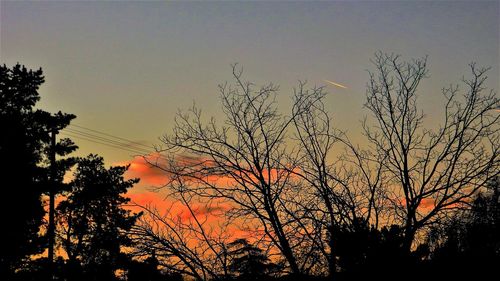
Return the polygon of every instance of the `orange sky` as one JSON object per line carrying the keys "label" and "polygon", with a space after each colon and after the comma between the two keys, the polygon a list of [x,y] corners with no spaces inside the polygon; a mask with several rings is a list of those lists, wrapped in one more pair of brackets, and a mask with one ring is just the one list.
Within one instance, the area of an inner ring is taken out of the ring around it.
{"label": "orange sky", "polygon": [[[363,108],[370,61],[376,51],[395,52],[407,59],[429,55],[430,77],[420,85],[420,99],[430,124],[435,125],[442,116],[441,88],[458,82],[468,72],[467,64],[475,60],[481,66],[492,66],[486,86],[499,90],[499,1],[456,1],[451,5],[445,1],[390,1],[246,2],[172,2],[142,1],[122,3],[115,1],[51,1],[47,2],[23,1],[0,1],[0,61],[10,66],[18,62],[30,68],[43,68],[46,82],[42,86],[40,107],[51,112],[61,111],[77,115],[75,123],[150,146],[159,143],[158,138],[172,129],[174,117],[179,108],[184,109],[196,102],[204,112],[206,117],[214,116],[219,122],[224,122],[217,85],[231,80],[230,64],[237,62],[245,69],[244,77],[258,85],[274,82],[279,85],[278,106],[286,114],[296,80],[308,80],[309,86],[324,85],[326,80],[342,84],[348,88],[329,87],[325,106],[334,116],[334,126],[346,131],[354,141],[360,141],[360,121],[367,113]],[[164,199],[165,194],[152,192],[151,188],[161,186],[168,178],[163,171],[150,167],[142,157],[133,157],[129,152],[79,139],[74,139],[80,148],[74,155],[83,156],[93,152],[103,156],[106,162],[115,165],[131,164],[127,177],[138,177],[142,180],[126,195],[139,204],[152,204],[165,207],[173,202]],[[422,206],[431,206],[432,202],[424,201]]]}

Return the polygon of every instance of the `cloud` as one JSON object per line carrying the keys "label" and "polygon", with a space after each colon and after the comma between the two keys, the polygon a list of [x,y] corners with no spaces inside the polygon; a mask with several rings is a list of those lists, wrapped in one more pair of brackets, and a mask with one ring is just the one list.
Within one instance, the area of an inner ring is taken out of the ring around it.
{"label": "cloud", "polygon": [[194,211],[194,213],[197,215],[217,215],[225,211],[230,207],[221,205],[211,206],[203,205],[199,207],[197,207]]}
{"label": "cloud", "polygon": [[[126,178],[140,178],[139,186],[153,186],[157,187],[166,184],[169,178],[168,173],[160,167],[167,165],[167,161],[170,161],[166,157],[158,153],[153,153],[145,156],[136,156],[131,160],[128,161],[114,162],[112,166],[122,166],[131,165],[126,173]],[[191,165],[198,165],[200,164],[209,167],[212,162],[208,159],[200,157],[188,155],[176,155],[175,160],[178,164],[190,166]]]}
{"label": "cloud", "polygon": [[420,203],[419,208],[420,209],[426,210],[430,210],[434,208],[435,206],[435,200],[430,198],[423,198]]}
{"label": "cloud", "polygon": [[150,161],[155,161],[158,159],[160,159],[158,155],[149,155],[144,157],[142,156],[138,156],[134,157],[131,161],[126,161],[113,163],[114,167],[116,165],[123,166],[130,165],[128,170],[126,173],[126,178],[140,178],[140,184],[143,185],[156,186],[160,186],[166,183],[168,179],[167,173],[159,168],[147,162]]}
{"label": "cloud", "polygon": [[[125,175],[128,178],[140,178],[139,187],[160,187],[168,183],[170,178],[169,173],[166,169],[168,165],[167,162],[171,160],[157,153],[144,156],[135,156],[131,161],[116,162],[112,164],[121,166],[130,165],[128,170]],[[211,175],[210,168],[215,167],[215,163],[211,159],[197,156],[180,154],[175,156],[174,160],[181,167],[187,167],[187,171],[194,172],[189,176],[184,177],[185,183],[197,184],[206,183],[222,186],[231,186],[238,185],[237,181],[230,175],[226,174],[218,169],[213,170]],[[287,175],[287,171],[279,169],[273,169],[269,172],[265,169],[262,174],[267,181],[270,175],[272,181]],[[247,181],[251,181],[257,183],[261,180],[251,173],[243,170],[240,175]],[[197,169],[204,170],[202,173],[195,172]],[[165,166],[165,169],[160,168]]]}
{"label": "cloud", "polygon": [[139,212],[144,210],[144,208],[159,210],[159,213],[167,215],[170,217],[180,217],[182,221],[186,222],[192,219],[193,215],[200,219],[205,220],[208,222],[216,222],[220,220],[224,220],[223,214],[231,208],[230,204],[219,202],[216,200],[212,200],[210,204],[199,202],[191,202],[190,204],[193,214],[189,211],[188,207],[184,205],[178,200],[172,197],[168,197],[166,192],[140,191],[136,192],[129,192],[126,196],[131,199],[131,204],[125,208],[135,212]]}
{"label": "cloud", "polygon": [[135,204],[142,206],[156,206],[157,208],[166,207],[173,203],[172,199],[168,198],[165,194],[161,192],[147,191],[130,191],[125,195]]}

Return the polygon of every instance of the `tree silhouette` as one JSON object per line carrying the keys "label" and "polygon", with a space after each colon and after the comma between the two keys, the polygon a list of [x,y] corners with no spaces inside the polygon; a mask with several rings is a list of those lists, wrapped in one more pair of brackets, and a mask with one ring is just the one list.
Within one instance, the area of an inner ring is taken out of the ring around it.
{"label": "tree silhouette", "polygon": [[59,237],[63,248],[68,256],[69,275],[73,279],[79,277],[88,280],[114,280],[114,273],[127,258],[121,250],[121,246],[130,246],[130,240],[126,233],[134,224],[139,215],[123,209],[123,205],[130,200],[122,195],[138,181],[138,179],[124,180],[123,175],[128,168],[120,166],[105,168],[103,158],[92,154],[87,157],[78,159],[77,166],[72,183],[72,189],[66,194],[67,199],[61,202],[57,208],[59,221]]}
{"label": "tree silhouette", "polygon": [[460,277],[466,274],[475,274],[479,279],[479,276],[494,276],[499,274],[498,264],[500,263],[500,182],[498,177],[489,183],[488,188],[477,196],[471,204],[471,208],[460,213],[453,218],[442,227],[435,227],[431,232],[429,238],[429,242],[433,250],[430,270],[437,273],[450,272],[454,276]]}
{"label": "tree silhouette", "polygon": [[[315,165],[309,151],[299,151],[307,147],[303,143],[294,139],[293,132],[303,132],[310,123],[300,122],[306,118],[315,118],[324,114],[311,109],[321,107],[325,94],[321,88],[313,88],[309,92],[301,82],[294,96],[291,116],[283,114],[277,109],[276,98],[279,88],[271,83],[258,88],[252,83],[244,80],[242,70],[233,64],[232,72],[235,83],[231,85],[226,83],[219,86],[221,101],[225,119],[220,125],[213,118],[205,121],[199,108],[193,106],[187,113],[181,112],[177,115],[172,133],[164,136],[162,140],[166,161],[150,162],[169,174],[169,182],[165,185],[176,198],[189,198],[188,202],[210,202],[221,200],[231,205],[230,210],[224,214],[227,222],[243,217],[261,231],[262,239],[281,253],[293,275],[300,276],[322,268],[329,254],[324,248],[325,229],[334,219],[323,214],[336,215],[340,209],[345,214],[345,206],[338,206],[337,202],[347,202],[339,197],[340,192],[347,197],[345,188],[338,192],[331,190],[336,184],[327,179],[328,183],[315,181],[333,170],[328,167],[306,168],[305,163]],[[326,147],[319,159],[329,153],[334,137],[328,140],[318,139]],[[352,204],[349,208],[354,207],[356,213],[360,204]],[[327,190],[321,199],[315,196]],[[321,132],[330,134],[330,127]],[[185,162],[185,155],[192,156]],[[351,195],[351,199],[360,197]]]}
{"label": "tree silhouette", "polygon": [[[400,270],[417,266],[427,253],[425,245],[414,242],[423,237],[430,226],[440,223],[468,204],[475,195],[493,178],[498,175],[500,166],[500,115],[495,111],[500,105],[494,91],[486,91],[485,84],[487,70],[470,64],[471,78],[463,81],[466,87],[462,94],[455,86],[444,89],[443,123],[435,129],[424,127],[424,116],[417,101],[417,88],[427,74],[427,58],[403,62],[399,56],[378,52],[373,61],[376,70],[370,73],[365,106],[372,116],[363,123],[363,132],[368,141],[368,149],[363,149],[352,142],[345,133],[335,129],[324,103],[326,94],[320,86],[306,90],[304,82],[295,89],[289,114],[281,113],[276,104],[277,86],[271,83],[258,88],[252,83],[244,80],[242,70],[233,65],[234,85],[226,83],[219,86],[224,121],[218,122],[213,118],[205,119],[198,106],[177,114],[172,132],[161,137],[163,156],[156,159],[150,158],[150,163],[165,171],[169,179],[165,186],[173,197],[187,205],[202,202],[207,205],[223,202],[231,206],[223,215],[226,222],[243,221],[259,235],[259,239],[278,252],[290,271],[296,276],[328,274],[334,280],[334,272],[355,271],[361,268],[373,268],[382,260],[396,264]],[[142,225],[143,233],[158,244],[165,232],[157,227],[160,215]],[[343,250],[344,242],[360,249],[350,253]],[[223,257],[215,254],[218,264],[224,265]],[[170,231],[175,223],[165,223]],[[193,256],[188,247],[183,253]],[[339,153],[333,149],[337,145],[342,148]]]}
{"label": "tree silhouette", "polygon": [[415,270],[419,264],[420,260],[428,253],[425,247],[421,247],[410,254],[404,249],[404,229],[397,225],[385,226],[380,229],[374,227],[370,227],[366,222],[360,220],[348,228],[343,228],[339,231],[334,239],[337,246],[337,254],[339,270],[339,277],[343,280],[355,280],[361,278],[370,278],[386,280],[391,280],[396,279],[409,272],[416,274]]}
{"label": "tree silhouette", "polygon": [[366,157],[373,163],[382,163],[382,172],[387,180],[382,184],[386,194],[386,206],[394,206],[388,219],[404,226],[405,247],[409,253],[419,231],[436,223],[468,203],[491,180],[500,174],[500,116],[495,110],[500,107],[500,101],[493,90],[488,91],[485,86],[488,68],[479,68],[474,64],[470,64],[471,78],[463,80],[464,91],[457,86],[451,86],[442,90],[444,100],[442,121],[435,130],[425,124],[425,116],[418,103],[418,93],[419,85],[427,75],[427,57],[404,62],[397,55],[378,52],[373,61],[375,71],[370,73],[370,80],[367,87],[367,97],[365,106],[371,113],[370,119],[364,121],[364,133],[372,148]]}
{"label": "tree silhouette", "polygon": [[[234,85],[223,84],[219,87],[225,120],[219,124],[213,119],[204,121],[200,109],[194,106],[188,113],[179,112],[172,133],[162,138],[166,155],[144,158],[168,174],[169,195],[177,201],[164,211],[152,206],[141,206],[146,215],[132,213],[123,207],[130,201],[124,195],[139,179],[123,179],[128,167],[105,167],[102,157],[96,155],[75,159],[67,156],[77,148],[69,138],[55,142],[55,133],[67,126],[75,116],[61,113],[52,114],[34,108],[39,99],[38,89],[44,81],[42,70],[32,71],[18,64],[11,68],[0,65],[0,174],[5,202],[0,207],[6,227],[0,233],[0,280],[36,280],[57,278],[63,280],[118,280],[117,271],[126,280],[183,280],[181,275],[198,280],[310,280],[323,278],[330,280],[417,278],[432,274],[441,278],[460,277],[464,274],[498,274],[500,261],[500,129],[499,100],[493,91],[485,93],[486,70],[471,64],[472,78],[463,80],[466,90],[462,96],[455,86],[444,89],[444,121],[434,129],[426,128],[423,113],[418,106],[416,90],[427,74],[427,57],[403,63],[397,55],[377,53],[373,61],[376,70],[370,74],[365,105],[373,117],[362,124],[370,147],[365,150],[352,143],[345,133],[335,129],[324,102],[326,93],[321,86],[307,90],[301,81],[293,93],[290,114],[282,114],[276,104],[277,86],[271,84],[258,88],[243,79],[242,71],[233,65]],[[64,200],[57,207],[57,245],[66,252],[55,261],[31,256],[42,253],[52,235],[42,227],[44,212],[42,197],[61,193]],[[265,251],[242,238],[232,241],[234,224],[251,233]],[[71,184],[62,184],[64,175],[76,163],[77,167]],[[273,259],[280,267],[270,261],[268,253],[273,253]],[[334,151],[339,145],[344,153]]]}
{"label": "tree silhouette", "polygon": [[230,259],[229,268],[232,273],[236,276],[238,280],[262,280],[269,276],[271,272],[276,271],[277,267],[275,264],[271,263],[265,252],[261,249],[251,244],[245,239],[238,239],[228,244],[228,255]]}
{"label": "tree silhouette", "polygon": [[[227,248],[229,241],[227,223],[221,223],[214,227],[210,221],[208,212],[199,213],[199,207],[192,203],[190,197],[185,194],[181,194],[178,199],[182,204],[172,204],[161,212],[158,208],[151,206],[142,206],[143,213],[130,233],[130,237],[134,240],[134,254],[143,257],[149,256],[153,248],[155,254],[161,261],[162,266],[175,273],[181,274],[187,278],[200,281],[207,280],[225,280],[229,274]],[[186,208],[185,213],[178,213],[176,208]],[[202,208],[210,207],[209,205]]]}
{"label": "tree silhouette", "polygon": [[[297,222],[297,227],[309,238],[313,251],[303,253],[309,260],[310,268],[317,267],[322,273],[327,266],[329,278],[335,279],[335,274],[339,268],[337,248],[343,247],[338,242],[337,236],[352,230],[362,231],[359,226],[372,222],[377,229],[382,202],[380,194],[380,185],[384,180],[381,168],[384,161],[368,163],[365,152],[361,150],[348,139],[345,133],[333,127],[333,119],[325,104],[326,93],[323,87],[315,87],[310,90],[305,89],[305,83],[299,83],[299,87],[294,92],[292,113],[295,133],[293,138],[298,141],[297,158],[293,156],[288,158],[290,163],[298,163],[290,170],[293,175],[301,180],[297,185],[296,193],[286,199],[294,202],[294,212],[289,212]],[[345,151],[338,157],[331,156],[339,151]]]}
{"label": "tree silhouette", "polygon": [[170,273],[161,272],[159,268],[159,262],[153,250],[152,255],[147,258],[143,261],[132,260],[127,267],[127,271],[126,275],[128,281],[183,281],[181,274]]}
{"label": "tree silhouette", "polygon": [[[40,227],[43,222],[44,211],[40,196],[50,188],[46,165],[47,153],[50,148],[50,132],[52,127],[63,128],[76,116],[68,114],[58,113],[54,115],[39,109],[35,109],[35,105],[40,99],[38,89],[45,80],[41,69],[34,71],[18,64],[11,68],[0,66],[0,126],[2,130],[0,137],[0,176],[3,180],[2,187],[2,196],[7,199],[0,207],[0,213],[5,214],[2,221],[7,227],[0,232],[0,277],[13,278],[12,273],[23,269],[22,264],[28,261],[28,257],[33,254],[41,253],[46,244],[46,240],[39,235]],[[64,138],[56,148],[56,153],[67,154],[76,148],[70,140]],[[63,169],[58,172],[58,178],[64,173]],[[61,166],[66,166],[67,162],[60,162]],[[54,182],[60,182],[57,178]]]}

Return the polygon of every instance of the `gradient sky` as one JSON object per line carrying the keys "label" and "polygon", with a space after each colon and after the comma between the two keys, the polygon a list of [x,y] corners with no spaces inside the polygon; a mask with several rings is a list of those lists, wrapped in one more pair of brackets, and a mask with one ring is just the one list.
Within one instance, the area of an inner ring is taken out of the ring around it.
{"label": "gradient sky", "polygon": [[[43,67],[47,81],[41,89],[42,99],[40,107],[53,112],[59,110],[77,115],[76,124],[146,143],[157,143],[157,138],[170,130],[177,108],[186,108],[194,102],[202,107],[207,115],[220,116],[217,84],[231,80],[230,64],[237,62],[243,66],[248,79],[257,83],[275,82],[281,86],[280,104],[286,107],[293,87],[299,79],[308,80],[311,85],[324,85],[326,79],[346,85],[348,89],[327,86],[332,95],[326,101],[340,128],[349,128],[355,135],[360,120],[365,113],[362,108],[370,61],[377,50],[401,54],[405,58],[429,56],[430,78],[422,84],[420,95],[425,109],[431,117],[439,114],[440,89],[468,74],[467,64],[472,61],[484,66],[491,66],[488,86],[499,90],[499,1],[476,1],[470,2],[440,1],[436,2],[420,1],[268,2],[117,2],[72,1],[56,2],[22,2],[1,0],[0,5],[0,62],[11,66],[17,62],[32,68]],[[98,153],[109,163],[130,161],[130,153],[88,142],[76,140],[80,147],[79,154]]]}

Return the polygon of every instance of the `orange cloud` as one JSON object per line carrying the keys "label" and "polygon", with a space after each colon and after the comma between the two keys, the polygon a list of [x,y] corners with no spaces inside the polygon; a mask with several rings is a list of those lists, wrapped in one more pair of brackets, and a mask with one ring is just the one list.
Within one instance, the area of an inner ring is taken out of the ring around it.
{"label": "orange cloud", "polygon": [[[168,183],[169,177],[169,173],[160,167],[168,165],[166,157],[157,153],[144,156],[137,156],[132,159],[133,160],[113,163],[121,166],[130,165],[129,169],[126,174],[127,178],[140,178],[139,186],[148,186],[159,187]],[[213,175],[208,171],[201,171],[206,168],[215,168],[216,164],[210,159],[202,157],[190,155],[182,155],[175,155],[175,162],[181,166],[187,167],[191,171],[190,176],[183,177],[186,183],[196,184],[199,183],[208,183],[223,186],[232,186],[238,184],[236,180],[229,175],[214,171]],[[289,175],[289,171],[282,169],[276,169],[274,168],[269,171],[267,170],[262,171],[264,179],[272,181],[285,177],[289,177],[296,178],[295,174]],[[257,183],[261,180],[250,172],[246,171],[241,171],[240,176],[246,181]],[[200,168],[200,174],[195,171]]]}
{"label": "orange cloud", "polygon": [[[161,213],[168,212],[170,216],[179,216],[183,221],[187,221],[193,218],[193,216],[187,206],[183,205],[180,201],[173,198],[167,197],[166,192],[141,191],[143,192],[129,192],[126,196],[131,199],[131,204],[125,207],[134,212],[139,212],[144,210],[143,207],[156,209]],[[215,203],[207,204],[199,202],[194,202],[190,204],[194,215],[198,218],[206,219],[211,222],[215,222],[223,218],[222,214],[231,208],[230,204],[220,203]]]}
{"label": "orange cloud", "polygon": [[[428,211],[435,207],[435,203],[434,199],[430,198],[422,198],[417,208],[422,211]],[[406,199],[402,198],[397,201],[403,205],[401,206],[406,206]]]}
{"label": "orange cloud", "polygon": [[[128,161],[113,163],[114,167],[116,165],[122,166],[131,165],[126,173],[127,178],[140,178],[141,182],[140,183],[141,185],[160,186],[166,183],[168,179],[167,173],[164,171],[148,162],[149,160],[151,161],[158,159],[160,159],[158,155],[148,155],[144,157],[142,156],[138,156],[134,157],[131,161]],[[147,157],[148,160],[144,159]]]}
{"label": "orange cloud", "polygon": [[126,194],[127,197],[130,198],[133,203],[139,205],[144,206],[148,206],[165,207],[173,202],[172,200],[168,198],[163,194],[159,192],[145,191],[141,191],[137,192],[131,191]]}
{"label": "orange cloud", "polygon": [[[190,202],[191,210],[175,197],[169,197],[168,192],[168,188],[161,188],[151,191],[144,188],[144,185],[159,187],[168,183],[170,177],[168,172],[161,169],[150,164],[152,162],[161,165],[167,164],[167,158],[157,155],[150,155],[143,157],[136,157],[130,161],[114,164],[123,165],[131,165],[127,173],[127,177],[136,177],[141,179],[141,184],[128,192],[126,196],[130,198],[132,204],[126,208],[134,212],[146,211],[145,209],[153,209],[161,215],[171,218],[178,218],[184,223],[190,223],[195,218],[203,222],[208,227],[214,227],[216,230],[218,225],[224,225],[228,219],[224,214],[234,207],[229,203],[219,200],[212,200],[208,203],[194,200]],[[207,183],[216,185],[221,187],[238,185],[237,181],[228,175],[215,173],[207,175],[205,171],[199,174],[195,172],[189,176],[184,178],[184,183],[190,185],[204,184]],[[258,237],[263,234],[248,219],[244,220],[236,219],[227,230],[230,237],[239,238],[243,237],[247,238]],[[210,168],[215,166],[212,160],[196,156],[186,155],[179,155],[175,157],[175,162],[181,165],[191,167],[195,170],[198,168]],[[297,175],[289,175],[289,172],[284,169],[273,169],[263,171],[264,179],[274,181],[280,178],[287,177],[297,178]],[[259,182],[256,176],[249,172],[243,172],[240,174],[246,181]]]}
{"label": "orange cloud", "polygon": [[426,210],[427,210],[431,209],[435,207],[435,200],[430,198],[423,198],[420,203],[419,208]]}

